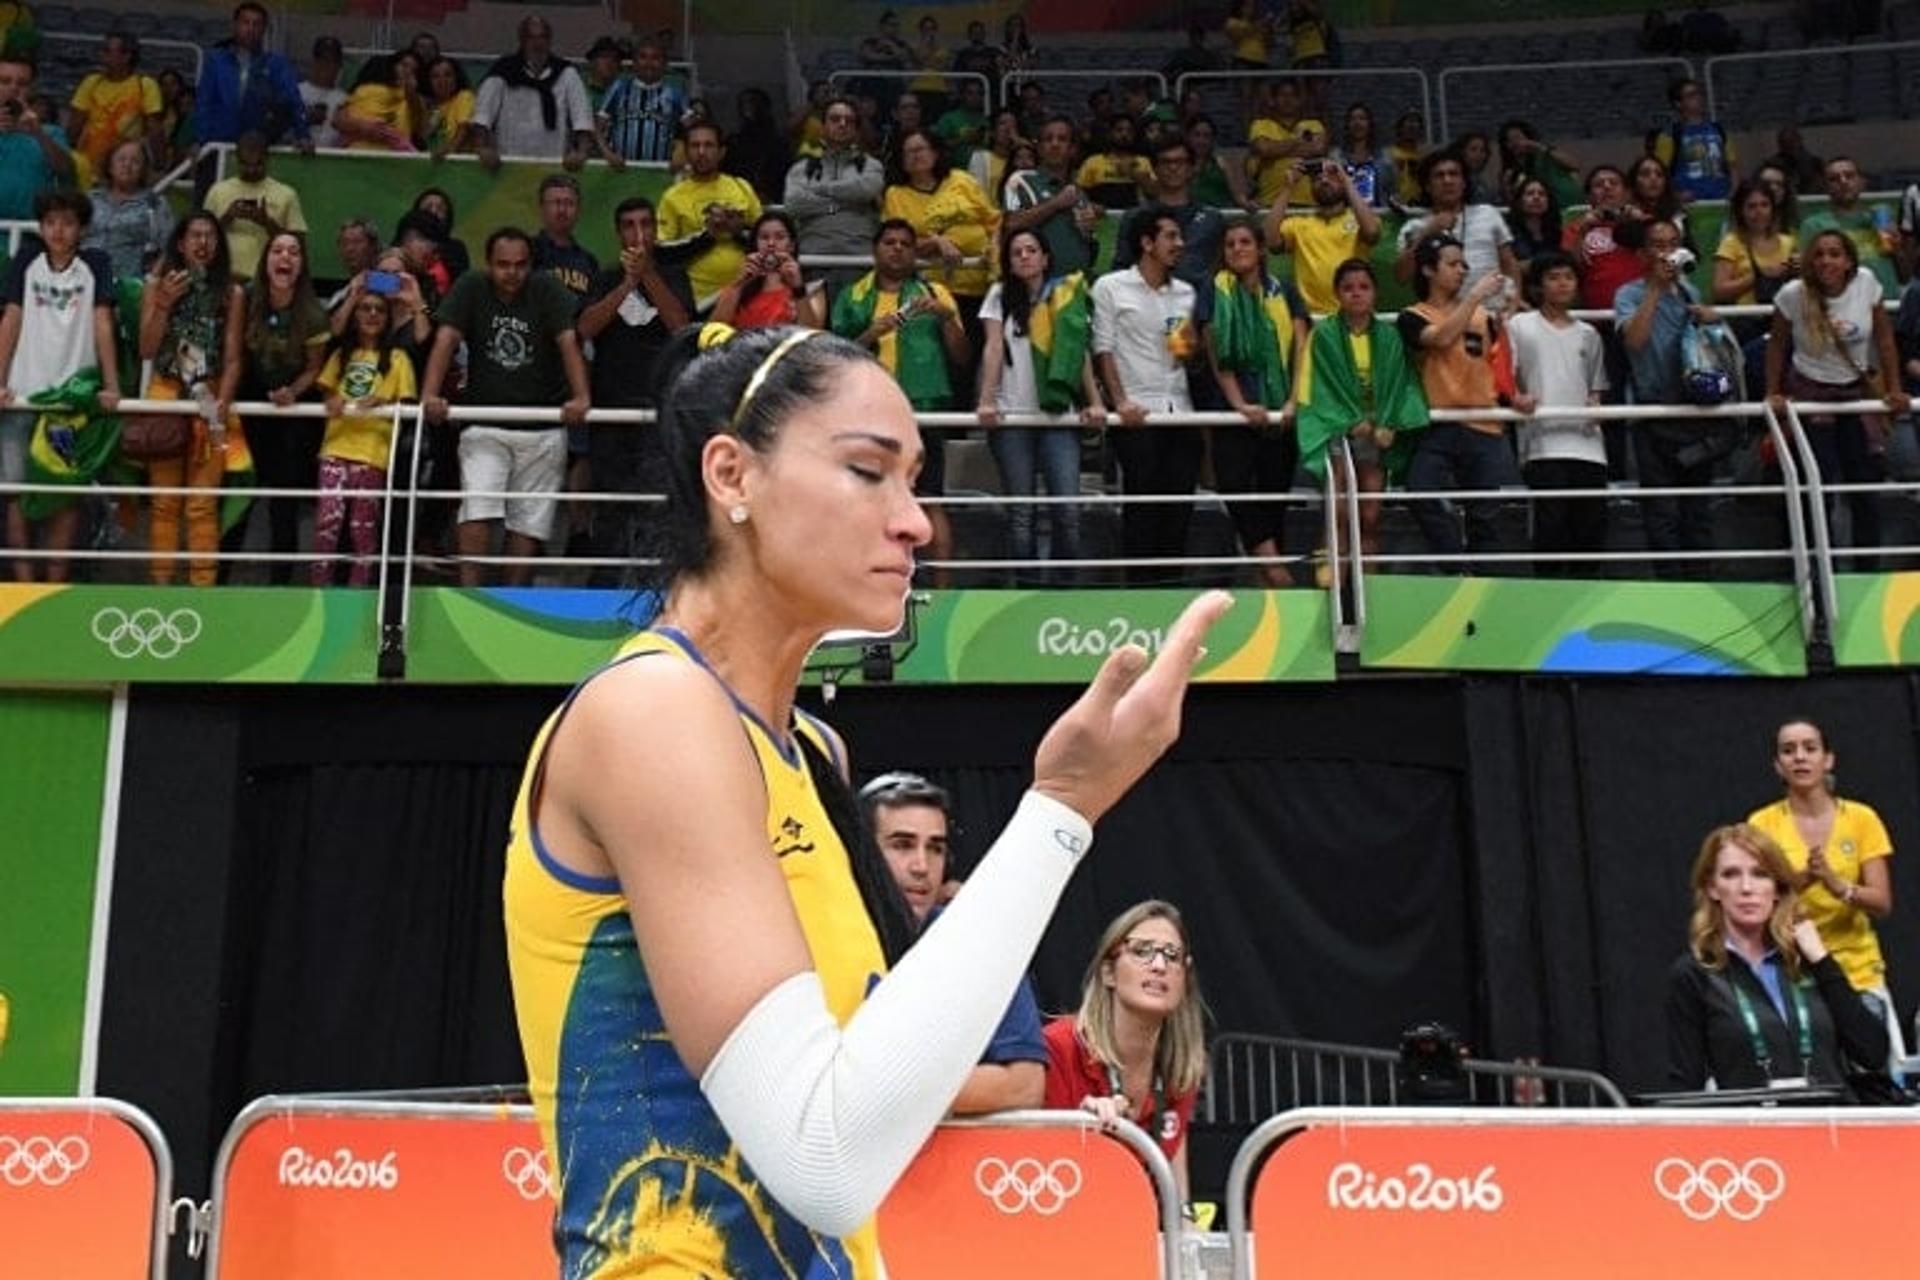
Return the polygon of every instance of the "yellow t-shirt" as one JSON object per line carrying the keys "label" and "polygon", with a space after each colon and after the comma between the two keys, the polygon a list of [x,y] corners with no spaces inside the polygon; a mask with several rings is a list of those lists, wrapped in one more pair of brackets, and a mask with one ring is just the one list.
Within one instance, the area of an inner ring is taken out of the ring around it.
{"label": "yellow t-shirt", "polygon": [[1074,183],[1084,192],[1091,192],[1100,187],[1128,183],[1136,187],[1152,182],[1151,162],[1144,156],[1128,154],[1118,155],[1106,152],[1098,152],[1088,157],[1076,172]]}
{"label": "yellow t-shirt", "polygon": [[[583,876],[554,861],[542,840],[535,803],[546,742],[566,710],[563,705],[535,740],[513,814],[506,856],[503,902],[513,1000],[533,1104],[558,1187],[554,1232],[568,1276],[833,1276],[873,1280],[881,1273],[877,1237],[871,1221],[840,1239],[814,1233],[782,1210],[745,1161],[682,1060],[661,1015],[618,879]],[[755,753],[765,785],[766,856],[779,867],[835,1021],[849,1021],[885,967],[883,951],[860,898],[848,857],[799,751],[803,735],[830,759],[839,751],[827,730],[802,712],[777,735],[741,703],[740,731]],[[707,665],[685,636],[664,628],[641,633],[624,646],[619,660]],[[670,725],[646,728],[662,750],[679,749]]]}
{"label": "yellow t-shirt", "polygon": [[[1270,205],[1278,198],[1290,166],[1296,157],[1285,157],[1262,161],[1251,151],[1251,144],[1261,140],[1296,142],[1309,135],[1323,141],[1328,137],[1325,125],[1316,119],[1302,118],[1289,126],[1264,115],[1252,123],[1248,135],[1249,146],[1248,167],[1256,182],[1257,197],[1261,204]],[[1295,204],[1312,203],[1312,183],[1303,173],[1292,185],[1289,202]]]}
{"label": "yellow t-shirt", "polygon": [[1775,268],[1790,259],[1797,250],[1796,236],[1788,232],[1779,232],[1774,250],[1770,253],[1753,252],[1750,256],[1747,243],[1731,232],[1724,236],[1716,251],[1715,258],[1733,264],[1735,278],[1743,282],[1740,293],[1733,305],[1752,305],[1756,303],[1753,264],[1757,263],[1764,268]]}
{"label": "yellow t-shirt", "polygon": [[71,99],[72,108],[86,117],[84,130],[75,142],[75,149],[87,158],[95,173],[104,173],[110,153],[120,142],[144,137],[147,116],[159,116],[164,109],[159,88],[154,78],[136,73],[115,82],[97,71],[84,78]]}
{"label": "yellow t-shirt", "polygon": [[[968,257],[989,257],[997,235],[1001,214],[970,174],[954,169],[934,192],[924,193],[904,184],[886,187],[881,212],[882,219],[902,218],[911,224],[918,235],[945,235]],[[990,266],[960,266],[949,273],[944,264],[930,260],[922,265],[922,274],[945,282],[954,294],[970,297],[984,297],[991,277]]]}
{"label": "yellow t-shirt", "polygon": [[[216,182],[208,191],[204,207],[221,219],[236,202],[259,201],[266,215],[278,229],[305,233],[308,229],[297,190],[269,176],[256,184],[234,176]],[[257,269],[269,239],[268,230],[252,218],[235,218],[225,229],[233,273],[243,281],[251,279]]]}
{"label": "yellow t-shirt", "polygon": [[1281,246],[1295,255],[1294,282],[1311,311],[1317,316],[1331,313],[1339,309],[1333,286],[1333,274],[1341,263],[1360,254],[1360,235],[1358,221],[1351,208],[1343,207],[1331,218],[1315,213],[1292,215],[1283,220],[1280,229]]}
{"label": "yellow t-shirt", "polygon": [[[414,136],[415,124],[411,107],[404,91],[394,86],[368,82],[354,89],[341,109],[346,116],[362,121],[393,126],[409,139]],[[384,144],[360,138],[352,142],[351,147],[361,149],[391,150]]]}
{"label": "yellow t-shirt", "polygon": [[1349,343],[1354,362],[1356,373],[1363,391],[1370,393],[1372,381],[1371,333],[1354,334],[1349,331]]}
{"label": "yellow t-shirt", "polygon": [[443,105],[430,107],[426,131],[426,143],[429,148],[451,148],[459,136],[462,129],[471,121],[475,106],[475,91],[464,89],[459,91]]}
{"label": "yellow t-shirt", "polygon": [[1394,165],[1396,196],[1402,203],[1416,205],[1420,203],[1422,196],[1419,174],[1420,161],[1424,155],[1420,147],[1395,144],[1387,148],[1387,152]]}
{"label": "yellow t-shirt", "polygon": [[[317,382],[327,392],[337,392],[347,401],[371,398],[386,403],[417,399],[416,377],[409,357],[404,351],[392,350],[384,376],[379,371],[379,351],[357,347],[347,356],[336,350],[329,358]],[[388,413],[328,418],[319,456],[360,463],[386,470],[391,450],[392,420]]]}
{"label": "yellow t-shirt", "polygon": [[[1807,915],[1856,990],[1868,990],[1885,985],[1885,962],[1868,914],[1830,893],[1817,879],[1798,895]],[[1892,855],[1892,846],[1883,822],[1872,808],[1856,800],[1839,800],[1826,852],[1827,865],[1842,879],[1858,884],[1863,863]],[[1776,841],[1795,872],[1805,871],[1810,853],[1796,826],[1785,798],[1751,813],[1746,820]]]}
{"label": "yellow t-shirt", "polygon": [[1238,61],[1265,65],[1268,60],[1269,50],[1265,27],[1257,20],[1228,17],[1224,24],[1224,34],[1232,49],[1232,56]]}
{"label": "yellow t-shirt", "polygon": [[[763,208],[751,185],[736,176],[722,173],[703,180],[692,175],[679,179],[661,195],[657,208],[659,238],[665,243],[694,237],[706,228],[706,208],[716,204],[740,211],[747,226],[760,217]],[[704,310],[719,291],[734,280],[745,260],[745,252],[737,241],[728,239],[717,243],[687,264],[687,273],[697,307]]]}

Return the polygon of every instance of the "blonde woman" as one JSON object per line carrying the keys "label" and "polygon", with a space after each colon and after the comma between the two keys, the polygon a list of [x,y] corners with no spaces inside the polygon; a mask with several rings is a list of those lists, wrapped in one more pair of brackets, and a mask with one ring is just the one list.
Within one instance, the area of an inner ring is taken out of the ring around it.
{"label": "blonde woman", "polygon": [[1087,1109],[1109,1124],[1124,1116],[1142,1127],[1159,1145],[1172,1164],[1182,1199],[1188,1199],[1187,1138],[1196,1097],[1207,1070],[1204,1037],[1205,1008],[1183,918],[1175,905],[1148,899],[1122,912],[1104,931],[1085,975],[1078,1013],[1055,1018],[1043,1029],[1048,1051],[1045,1106],[1050,1109]]}
{"label": "blonde woman", "polygon": [[1717,828],[1706,836],[1692,869],[1693,907],[1687,950],[1670,969],[1667,994],[1668,1084],[1674,1089],[1699,1090],[1711,1081],[1719,1088],[1775,1088],[1807,1085],[1847,1087],[1847,1062],[1877,1065],[1887,1059],[1888,1040],[1884,1028],[1856,997],[1846,975],[1811,922],[1800,918],[1792,872],[1779,845],[1754,825],[1740,824]]}

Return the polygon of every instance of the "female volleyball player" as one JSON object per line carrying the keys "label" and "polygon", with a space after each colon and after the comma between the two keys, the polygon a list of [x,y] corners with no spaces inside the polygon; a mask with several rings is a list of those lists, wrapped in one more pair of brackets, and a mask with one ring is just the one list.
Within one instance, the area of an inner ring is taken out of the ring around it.
{"label": "female volleyball player", "polygon": [[668,466],[667,595],[659,620],[571,696],[537,739],[515,815],[504,890],[510,961],[528,1075],[559,1188],[558,1240],[566,1277],[655,1274],[743,1277],[879,1275],[872,1213],[949,1105],[999,1018],[1095,823],[1177,736],[1182,695],[1206,630],[1230,602],[1211,592],[1186,610],[1151,665],[1140,650],[1118,651],[1039,744],[1032,788],[957,900],[902,959],[911,926],[876,852],[860,850],[838,737],[792,705],[806,655],[830,629],[895,629],[928,522],[912,495],[923,446],[906,398],[871,355],[829,334],[779,329],[747,332],[701,351],[670,385],[659,423]]}

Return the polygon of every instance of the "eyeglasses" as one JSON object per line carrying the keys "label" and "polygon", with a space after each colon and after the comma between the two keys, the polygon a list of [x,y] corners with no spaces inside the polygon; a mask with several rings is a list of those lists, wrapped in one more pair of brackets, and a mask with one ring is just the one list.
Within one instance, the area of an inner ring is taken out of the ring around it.
{"label": "eyeglasses", "polygon": [[1154,957],[1158,956],[1170,967],[1179,968],[1188,960],[1188,953],[1180,944],[1153,941],[1149,939],[1124,939],[1119,948],[1140,964],[1150,964]]}

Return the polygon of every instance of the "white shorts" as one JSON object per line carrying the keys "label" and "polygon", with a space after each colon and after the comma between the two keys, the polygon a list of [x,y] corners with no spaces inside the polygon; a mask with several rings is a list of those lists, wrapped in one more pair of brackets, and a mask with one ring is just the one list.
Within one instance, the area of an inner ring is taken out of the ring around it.
{"label": "white shorts", "polygon": [[[544,542],[549,538],[558,507],[555,498],[541,495],[557,494],[563,486],[568,458],[565,428],[511,429],[476,424],[465,427],[460,433],[458,449],[463,490],[478,492],[462,499],[458,517],[461,523],[504,519],[506,530]],[[509,491],[517,496],[500,497]]]}

